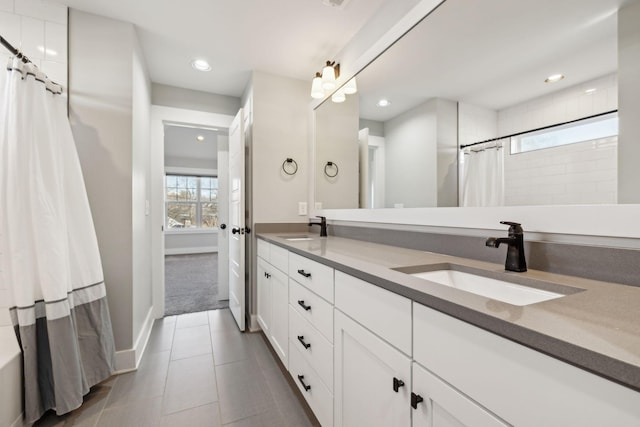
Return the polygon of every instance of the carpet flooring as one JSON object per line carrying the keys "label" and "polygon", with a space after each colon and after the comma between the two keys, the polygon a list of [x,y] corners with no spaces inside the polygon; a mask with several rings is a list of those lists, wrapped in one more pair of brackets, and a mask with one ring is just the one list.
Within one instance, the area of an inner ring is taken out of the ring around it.
{"label": "carpet flooring", "polygon": [[197,312],[228,307],[228,300],[218,300],[218,258],[217,253],[206,253],[204,254],[172,255],[165,256],[165,316]]}

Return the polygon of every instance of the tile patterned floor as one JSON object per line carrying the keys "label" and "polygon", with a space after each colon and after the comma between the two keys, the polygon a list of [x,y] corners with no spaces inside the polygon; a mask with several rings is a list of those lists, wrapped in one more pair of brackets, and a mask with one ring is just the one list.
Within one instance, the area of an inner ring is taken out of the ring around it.
{"label": "tile patterned floor", "polygon": [[171,426],[280,427],[319,426],[294,385],[289,381],[261,333],[240,333],[228,309],[223,309],[168,317],[156,321],[143,359],[137,371],[115,376],[93,388],[80,409],[59,418],[50,412],[34,425],[38,427],[80,426],[85,427],[167,427]]}

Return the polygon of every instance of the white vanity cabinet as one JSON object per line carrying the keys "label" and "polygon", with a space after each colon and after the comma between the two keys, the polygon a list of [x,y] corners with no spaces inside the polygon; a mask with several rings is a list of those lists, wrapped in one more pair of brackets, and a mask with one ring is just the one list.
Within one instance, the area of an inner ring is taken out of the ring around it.
{"label": "white vanity cabinet", "polygon": [[323,427],[331,427],[333,423],[334,398],[333,394],[334,364],[333,328],[334,320],[333,300],[334,292],[334,272],[333,268],[290,252],[289,257],[289,345],[291,356],[289,371],[295,382]]}
{"label": "white vanity cabinet", "polygon": [[409,427],[411,422],[410,394],[411,388],[411,303],[408,299],[346,274],[336,271],[335,304],[334,367],[335,427],[368,426],[393,427]]}
{"label": "white vanity cabinet", "polygon": [[412,418],[412,427],[504,427],[508,425],[472,400],[418,364],[413,362],[411,404],[413,409]]}
{"label": "white vanity cabinet", "polygon": [[[428,371],[428,376],[440,378],[440,388],[448,387],[447,393],[455,398],[457,402],[469,401],[469,405],[452,405],[454,398],[445,403],[444,392],[432,399],[460,422],[451,425],[504,425],[491,423],[491,414],[508,425],[527,427],[552,426],[602,426],[631,427],[640,426],[640,394],[627,388],[469,324],[414,302],[413,312],[414,360]],[[477,411],[483,408],[485,424],[474,421],[470,424],[465,418],[471,409]],[[429,392],[418,390],[422,385],[415,373],[420,371],[414,364],[415,393],[425,393],[425,401]],[[414,421],[421,415],[417,409],[414,414]],[[413,424],[418,425],[435,426],[435,424]],[[472,402],[477,408],[471,408]]]}
{"label": "white vanity cabinet", "polygon": [[288,268],[288,250],[258,239],[257,298],[257,320],[272,346],[286,368],[288,364],[288,355],[289,351],[288,344],[288,277],[286,273]]}

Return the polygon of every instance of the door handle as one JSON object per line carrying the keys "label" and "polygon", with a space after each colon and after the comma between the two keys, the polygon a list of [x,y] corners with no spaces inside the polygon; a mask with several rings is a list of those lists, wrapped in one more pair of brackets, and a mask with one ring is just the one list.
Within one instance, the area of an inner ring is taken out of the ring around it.
{"label": "door handle", "polygon": [[304,338],[304,336],[300,335],[302,336],[297,336],[298,341],[303,345],[305,349],[309,349],[311,346],[311,344],[305,343]]}
{"label": "door handle", "polygon": [[244,229],[238,228],[239,227],[235,227],[233,228],[232,229],[232,234],[244,234]]}
{"label": "door handle", "polygon": [[412,405],[413,409],[417,409],[417,406],[419,403],[424,401],[423,397],[412,392],[411,395],[411,407]]}

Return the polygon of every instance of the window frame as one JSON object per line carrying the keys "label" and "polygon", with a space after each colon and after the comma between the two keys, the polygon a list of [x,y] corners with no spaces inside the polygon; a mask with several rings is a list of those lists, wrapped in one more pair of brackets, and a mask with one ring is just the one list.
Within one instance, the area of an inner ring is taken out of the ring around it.
{"label": "window frame", "polygon": [[[164,178],[164,223],[165,231],[171,234],[190,233],[215,232],[220,228],[217,225],[212,227],[203,227],[203,205],[210,203],[215,203],[217,212],[218,204],[217,193],[219,189],[218,182],[219,184],[217,173],[193,173],[165,171]],[[167,178],[171,176],[181,178],[196,178],[195,200],[169,200],[167,196],[168,192]],[[187,227],[169,227],[169,205],[174,204],[195,205],[195,211],[196,225]],[[202,200],[202,178],[211,178],[215,179],[216,185],[215,189],[216,193],[216,197],[215,201],[207,200]],[[217,215],[216,217],[216,225],[217,223]]]}

